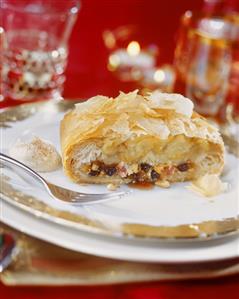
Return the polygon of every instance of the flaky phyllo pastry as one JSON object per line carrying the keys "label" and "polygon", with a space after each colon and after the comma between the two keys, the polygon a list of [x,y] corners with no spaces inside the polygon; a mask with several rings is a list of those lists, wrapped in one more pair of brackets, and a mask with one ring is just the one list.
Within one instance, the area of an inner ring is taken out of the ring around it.
{"label": "flaky phyllo pastry", "polygon": [[116,99],[100,96],[96,96],[83,103],[75,104],[75,109],[65,115],[61,123],[61,141],[64,169],[66,173],[73,181],[81,183],[110,183],[114,184],[131,183],[152,183],[164,187],[169,186],[171,182],[179,182],[196,179],[207,174],[221,174],[224,163],[224,147],[222,139],[217,129],[210,124],[203,118],[193,111],[193,103],[182,95],[154,92],[146,96],[138,95],[135,91],[127,94],[121,92]]}

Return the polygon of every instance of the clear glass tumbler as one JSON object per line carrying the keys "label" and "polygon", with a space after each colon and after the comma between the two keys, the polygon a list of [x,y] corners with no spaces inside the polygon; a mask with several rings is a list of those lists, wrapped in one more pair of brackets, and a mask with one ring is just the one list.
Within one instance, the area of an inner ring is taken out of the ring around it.
{"label": "clear glass tumbler", "polygon": [[66,67],[68,54],[68,40],[77,17],[79,9],[79,0],[0,0],[0,24],[1,34],[0,61],[2,65],[0,66],[2,86],[1,89],[4,97],[8,97],[12,99],[20,100],[59,99],[61,96],[65,79],[64,72]]}
{"label": "clear glass tumbler", "polygon": [[225,108],[228,103],[233,103],[236,109],[239,98],[239,94],[238,90],[239,84],[238,59],[239,25],[236,21],[237,15],[221,17],[213,16],[203,16],[194,14],[187,12],[183,17],[182,22],[182,26],[175,52],[175,58],[174,62],[176,73],[176,78],[175,91],[184,94],[193,100],[197,111],[206,116],[215,116],[219,118],[223,118]]}

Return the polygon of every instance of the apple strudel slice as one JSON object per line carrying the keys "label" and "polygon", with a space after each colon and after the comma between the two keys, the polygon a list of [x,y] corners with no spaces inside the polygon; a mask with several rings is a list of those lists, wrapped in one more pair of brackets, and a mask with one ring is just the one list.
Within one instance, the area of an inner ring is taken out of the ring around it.
{"label": "apple strudel slice", "polygon": [[102,96],[96,96],[83,103],[76,104],[74,109],[66,114],[61,123],[61,141],[63,164],[66,175],[76,182],[81,183],[113,184],[134,183],[152,183],[166,188],[173,182],[179,182],[193,180],[206,174],[221,174],[224,164],[224,145],[218,129],[213,126],[193,110],[193,103],[182,95],[154,92],[144,96],[139,95],[136,90],[127,94],[121,92],[115,99]]}

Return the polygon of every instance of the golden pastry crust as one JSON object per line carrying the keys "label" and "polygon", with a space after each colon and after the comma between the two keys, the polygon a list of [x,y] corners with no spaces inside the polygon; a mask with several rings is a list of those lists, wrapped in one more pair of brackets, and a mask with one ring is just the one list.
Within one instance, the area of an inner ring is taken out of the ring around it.
{"label": "golden pastry crust", "polygon": [[[207,173],[220,174],[224,165],[224,145],[220,134],[216,128],[210,124],[202,117],[193,111],[193,104],[189,99],[177,94],[152,93],[147,96],[138,95],[137,91],[126,94],[122,93],[115,99],[102,96],[96,96],[83,103],[77,104],[75,109],[66,114],[61,123],[61,143],[64,171],[73,181],[90,183],[117,184],[128,183],[136,180],[158,182],[172,182],[190,180]],[[144,168],[144,164],[150,165]]]}

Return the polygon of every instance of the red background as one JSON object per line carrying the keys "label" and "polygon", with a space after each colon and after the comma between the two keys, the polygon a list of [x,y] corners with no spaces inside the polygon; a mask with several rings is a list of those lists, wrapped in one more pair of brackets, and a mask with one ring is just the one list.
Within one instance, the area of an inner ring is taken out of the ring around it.
{"label": "red background", "polygon": [[147,40],[153,42],[160,47],[159,63],[172,62],[175,45],[177,31],[181,15],[188,9],[198,9],[202,6],[203,0],[97,0],[81,0],[82,4],[78,19],[70,40],[70,53],[69,62],[67,70],[67,80],[65,86],[65,96],[70,98],[83,97],[89,97],[98,94],[105,94],[111,96],[116,95],[120,89],[126,91],[132,87],[118,82],[107,70],[107,51],[103,43],[102,34],[104,30],[117,28],[119,26],[130,24],[136,24],[140,29],[142,36]]}
{"label": "red background", "polygon": [[[199,9],[202,5],[202,0],[81,0],[81,10],[70,40],[70,54],[64,96],[70,98],[80,98],[89,97],[97,94],[116,95],[119,89],[126,91],[130,86],[118,82],[107,70],[106,66],[107,58],[107,52],[103,43],[102,36],[103,30],[115,28],[121,25],[132,24],[139,24],[143,36],[159,45],[160,49],[159,63],[172,62],[176,36],[180,17],[186,9]],[[0,298],[7,299],[57,298],[61,299],[70,298],[89,298],[106,299],[111,298],[164,299],[179,298],[177,299],[226,298],[231,299],[238,298],[239,288],[239,275],[231,278],[218,279],[203,281],[143,283],[116,286],[59,288],[35,287],[19,287],[11,288],[0,285]],[[239,0],[227,0],[238,5]],[[7,106],[11,102],[4,102],[1,106]]]}

